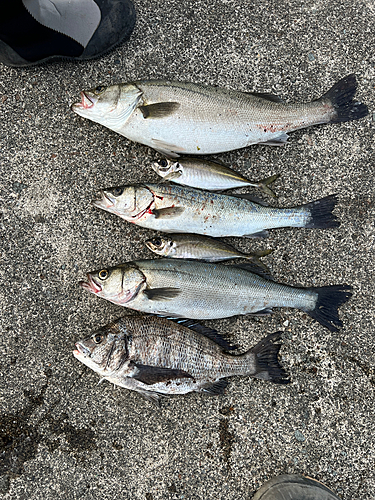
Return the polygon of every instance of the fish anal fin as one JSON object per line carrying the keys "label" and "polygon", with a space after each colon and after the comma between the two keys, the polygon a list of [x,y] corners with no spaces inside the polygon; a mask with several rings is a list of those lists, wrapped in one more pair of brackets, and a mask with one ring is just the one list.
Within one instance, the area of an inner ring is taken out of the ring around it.
{"label": "fish anal fin", "polygon": [[180,107],[180,104],[176,102],[161,102],[152,104],[139,106],[138,108],[142,113],[144,119],[155,118],[162,118],[166,117],[170,115]]}
{"label": "fish anal fin", "polygon": [[228,381],[221,379],[211,384],[209,383],[202,387],[196,392],[202,392],[207,393],[211,395],[220,395],[224,393],[224,391],[228,384]]}
{"label": "fish anal fin", "polygon": [[160,401],[161,397],[164,397],[164,394],[162,394],[152,391],[145,391],[137,389],[136,390],[137,392],[147,400],[159,407],[160,407]]}
{"label": "fish anal fin", "polygon": [[183,370],[150,366],[137,363],[132,363],[137,369],[131,377],[147,385],[151,385],[177,379],[188,378],[193,379],[194,377],[188,373]]}
{"label": "fish anal fin", "polygon": [[146,295],[149,300],[159,301],[172,299],[178,296],[181,292],[181,290],[177,288],[167,287],[163,287],[165,288],[152,288],[144,290],[143,293]]}
{"label": "fish anal fin", "polygon": [[253,238],[264,238],[269,236],[269,232],[266,230],[260,230],[251,234],[242,235],[244,236],[242,237]]}
{"label": "fish anal fin", "polygon": [[273,138],[263,142],[259,142],[259,144],[273,146],[284,146],[286,143],[288,139],[288,134],[284,132],[282,132]]}
{"label": "fish anal fin", "polygon": [[255,316],[266,316],[272,314],[274,314],[273,313],[272,309],[268,308],[264,308],[264,309],[257,311],[253,313],[249,313],[248,315]]}
{"label": "fish anal fin", "polygon": [[165,207],[167,208],[158,209],[154,209],[152,212],[155,217],[155,218],[159,219],[170,218],[176,217],[180,215],[185,211],[185,207]]}

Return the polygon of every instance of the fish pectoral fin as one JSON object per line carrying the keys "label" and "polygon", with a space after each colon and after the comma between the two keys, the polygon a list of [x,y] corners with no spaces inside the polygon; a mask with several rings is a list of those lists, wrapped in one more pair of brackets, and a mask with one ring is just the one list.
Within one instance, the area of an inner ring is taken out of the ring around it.
{"label": "fish pectoral fin", "polygon": [[174,172],[172,172],[168,174],[164,177],[164,181],[174,181],[172,180],[177,179],[182,176],[182,172],[178,171]]}
{"label": "fish pectoral fin", "polygon": [[150,300],[159,301],[164,300],[168,300],[177,297],[181,292],[181,290],[177,288],[167,287],[163,287],[165,288],[152,288],[144,290],[143,292],[147,297]]}
{"label": "fish pectoral fin", "polygon": [[265,308],[263,309],[253,313],[249,313],[248,315],[257,316],[264,316],[268,315],[273,314],[273,312],[271,308]]}
{"label": "fish pectoral fin", "polygon": [[224,393],[224,391],[228,384],[228,381],[222,379],[220,380],[215,382],[211,384],[206,384],[205,386],[201,387],[199,391],[196,392],[202,392],[207,393],[211,395],[219,395]]}
{"label": "fish pectoral fin", "polygon": [[243,235],[243,237],[252,238],[264,238],[269,236],[269,232],[266,230],[262,230],[249,234]]}
{"label": "fish pectoral fin", "polygon": [[283,132],[282,131],[279,135],[267,141],[261,142],[259,144],[267,145],[272,146],[281,146],[285,145],[288,139],[289,138],[287,133]]}
{"label": "fish pectoral fin", "polygon": [[156,103],[148,105],[139,106],[138,108],[142,113],[144,119],[153,118],[162,118],[166,117],[170,115],[180,107],[180,103],[174,102],[159,102],[161,103]]}
{"label": "fish pectoral fin", "polygon": [[267,93],[262,93],[250,92],[246,92],[249,94],[259,98],[264,99],[271,102],[281,103],[285,102],[278,96],[273,94]]}
{"label": "fish pectoral fin", "polygon": [[194,377],[188,373],[183,370],[159,367],[133,363],[133,366],[137,369],[131,377],[147,385],[151,385],[177,379],[188,378],[193,379]]}
{"label": "fish pectoral fin", "polygon": [[155,217],[155,218],[160,219],[168,218],[169,219],[180,215],[185,211],[185,207],[169,207],[165,208],[159,209],[154,209],[152,212]]}

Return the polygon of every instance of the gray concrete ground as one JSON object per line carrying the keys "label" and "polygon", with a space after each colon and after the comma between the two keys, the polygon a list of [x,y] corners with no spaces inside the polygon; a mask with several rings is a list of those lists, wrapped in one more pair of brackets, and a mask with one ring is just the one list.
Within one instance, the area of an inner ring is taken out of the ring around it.
{"label": "gray concrete ground", "polygon": [[[375,368],[374,345],[374,126],[375,114],[374,3],[370,0],[296,1],[267,1],[214,0],[209,2],[136,0],[138,22],[130,42],[98,61],[76,64],[57,64],[23,71],[0,66],[1,156],[0,199],[1,267],[0,497],[12,499],[248,499],[267,479],[282,473],[302,473],[320,480],[346,500],[375,498],[374,405]],[[278,172],[282,176],[275,186],[281,207],[299,204],[333,193],[339,193],[338,215],[342,227],[330,230],[277,230],[266,241],[228,239],[242,250],[269,247],[275,252],[266,259],[278,281],[296,285],[353,284],[354,298],[339,311],[345,327],[338,333],[331,333],[298,311],[282,309],[269,318],[236,318],[209,323],[245,349],[253,345],[263,336],[279,329],[284,330],[282,361],[292,375],[292,385],[280,386],[247,378],[233,378],[223,397],[196,395],[166,399],[159,410],[136,394],[98,383],[98,376],[73,358],[74,343],[100,325],[129,312],[86,293],[76,284],[90,270],[137,258],[152,258],[142,242],[153,234],[89,206],[97,189],[127,182],[158,179],[150,166],[157,154],[71,112],[68,106],[79,97],[79,91],[98,85],[141,78],[166,78],[213,84],[245,91],[274,92],[290,102],[317,98],[341,77],[353,72],[358,76],[358,97],[369,105],[370,115],[357,122],[321,126],[293,133],[286,148],[256,146],[219,156],[256,180]]]}

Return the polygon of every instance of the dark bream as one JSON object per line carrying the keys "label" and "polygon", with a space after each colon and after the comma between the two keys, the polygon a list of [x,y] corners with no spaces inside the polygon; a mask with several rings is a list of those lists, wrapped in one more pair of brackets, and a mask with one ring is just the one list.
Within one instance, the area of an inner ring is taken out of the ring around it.
{"label": "dark bream", "polygon": [[118,84],[106,87],[101,85],[91,90],[81,92],[81,101],[72,105],[71,109],[79,115],[101,124],[133,141],[147,145],[169,157],[174,157],[187,154],[204,155],[228,151],[259,143],[271,145],[282,145],[287,141],[289,132],[319,124],[343,122],[362,118],[368,114],[367,105],[353,101],[357,86],[356,77],[352,74],[342,79],[320,98],[307,103],[285,104],[277,96],[248,92],[241,92],[199,84],[157,80],[147,80]]}
{"label": "dark bream", "polygon": [[299,288],[277,283],[260,275],[264,273],[263,269],[256,268],[255,264],[251,264],[250,271],[248,265],[228,265],[178,259],[159,259],[134,261],[87,274],[88,282],[81,282],[81,286],[96,295],[116,304],[140,311],[169,317],[199,319],[215,319],[247,314],[258,315],[270,314],[275,307],[285,307],[296,308],[306,312],[329,330],[335,331],[343,325],[338,315],[338,307],[350,298],[352,287],[345,285]]}
{"label": "dark bream", "polygon": [[246,237],[260,237],[268,235],[267,229],[288,227],[311,228],[331,228],[336,227],[340,224],[332,212],[337,200],[336,194],[295,207],[279,208],[261,205],[249,200],[247,194],[233,195],[220,194],[176,185],[146,183],[105,189],[100,192],[97,200],[93,201],[93,205],[104,210],[117,215],[127,221],[143,227],[164,232],[180,232],[198,234],[216,237],[233,236]]}
{"label": "dark bream", "polygon": [[157,401],[161,395],[185,394],[191,391],[212,394],[222,394],[227,384],[225,378],[237,375],[245,375],[282,384],[290,383],[286,373],[278,361],[278,354],[281,344],[274,344],[280,337],[280,332],[269,335],[248,351],[239,355],[228,353],[234,348],[215,331],[191,321],[176,322],[152,316],[138,317],[129,316],[120,319],[96,331],[89,337],[76,343],[76,350],[72,352],[77,359],[101,375],[102,378],[119,386],[137,391],[150,400]]}

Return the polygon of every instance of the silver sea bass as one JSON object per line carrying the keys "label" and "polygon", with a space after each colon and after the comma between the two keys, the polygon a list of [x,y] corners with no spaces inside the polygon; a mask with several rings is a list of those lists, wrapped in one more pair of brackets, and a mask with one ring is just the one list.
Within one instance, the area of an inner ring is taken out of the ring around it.
{"label": "silver sea bass", "polygon": [[[115,267],[87,273],[87,282],[81,281],[81,286],[96,295],[116,304],[147,313],[179,318],[204,319],[222,318],[246,314],[269,315],[274,307],[287,307],[301,309],[333,332],[343,325],[338,316],[338,307],[351,297],[351,287],[347,285],[337,285],[321,287],[299,288],[280,284],[247,270],[246,265],[239,266],[174,259],[158,259],[128,262]],[[254,272],[254,263],[250,267]],[[263,270],[258,271],[263,275]]]}
{"label": "silver sea bass", "polygon": [[255,251],[251,254],[246,254],[237,250],[232,246],[221,241],[210,237],[191,234],[173,234],[166,238],[161,236],[146,241],[145,243],[148,248],[155,253],[161,256],[171,258],[185,259],[204,260],[210,262],[222,261],[239,258],[256,261],[259,266],[266,267],[259,260],[259,258],[270,254],[273,250]]}
{"label": "silver sea bass", "polygon": [[355,75],[349,75],[341,80],[319,99],[308,103],[296,104],[284,104],[275,96],[242,92],[190,83],[171,82],[162,80],[140,81],[113,85],[108,87],[100,86],[81,93],[81,102],[73,104],[71,109],[79,115],[101,124],[133,141],[147,145],[170,157],[186,154],[198,154],[202,155],[234,150],[258,143],[274,145],[286,143],[289,132],[317,124],[339,122],[358,119],[367,115],[369,109],[363,104],[352,101],[357,87]]}
{"label": "silver sea bass", "polygon": [[330,196],[298,207],[286,208],[264,207],[245,198],[249,195],[226,195],[170,184],[138,184],[102,190],[98,195],[98,199],[93,202],[94,206],[115,214],[127,221],[147,228],[165,232],[180,232],[200,234],[216,237],[233,236],[242,236],[257,237],[268,235],[266,229],[288,227],[317,228],[337,227],[339,224],[332,211],[337,200],[335,195]]}
{"label": "silver sea bass", "polygon": [[280,332],[267,336],[253,348],[241,355],[233,355],[224,351],[234,349],[216,331],[202,326],[193,321],[185,321],[180,324],[167,319],[149,316],[143,317],[133,317],[129,316],[120,319],[96,331],[89,337],[76,343],[76,350],[72,352],[76,358],[99,374],[104,379],[121,387],[137,391],[147,398],[157,402],[161,395],[185,394],[193,391],[221,395],[227,384],[224,378],[239,375],[245,375],[282,384],[289,383],[286,373],[278,362],[278,351],[282,345],[272,343],[280,338]]}
{"label": "silver sea bass", "polygon": [[181,158],[177,161],[172,161],[165,158],[153,163],[153,169],[166,181],[171,181],[175,183],[201,189],[212,191],[221,191],[243,187],[256,187],[272,197],[276,198],[275,194],[268,186],[278,178],[279,174],[271,176],[258,182],[250,181],[238,173],[223,164],[214,161],[197,158]]}

